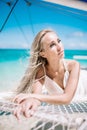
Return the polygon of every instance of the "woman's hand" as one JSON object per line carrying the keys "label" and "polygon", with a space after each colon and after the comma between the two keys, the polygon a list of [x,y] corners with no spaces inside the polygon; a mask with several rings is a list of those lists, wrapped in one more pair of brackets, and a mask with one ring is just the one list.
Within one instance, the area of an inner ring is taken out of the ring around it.
{"label": "woman's hand", "polygon": [[20,93],[22,94],[18,94],[18,95],[14,97],[13,102],[15,102],[19,104],[21,103],[25,100],[29,98],[30,98],[30,94],[26,94]]}
{"label": "woman's hand", "polygon": [[41,103],[39,100],[32,98],[28,98],[26,99],[20,103],[16,109],[15,108],[14,114],[17,118],[19,121],[20,117],[21,114],[25,116],[25,117],[29,117],[33,116],[34,112],[36,111],[38,107]]}

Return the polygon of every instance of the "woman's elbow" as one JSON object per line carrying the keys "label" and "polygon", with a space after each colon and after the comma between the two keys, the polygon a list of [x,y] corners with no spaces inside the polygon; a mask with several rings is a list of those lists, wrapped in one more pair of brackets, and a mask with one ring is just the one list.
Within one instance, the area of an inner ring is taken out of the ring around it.
{"label": "woman's elbow", "polygon": [[68,96],[65,96],[63,102],[63,104],[70,104],[72,100],[72,98]]}
{"label": "woman's elbow", "polygon": [[66,99],[64,103],[66,105],[71,103],[71,100]]}
{"label": "woman's elbow", "polygon": [[71,100],[72,99],[66,96],[65,96],[63,97],[62,97],[59,99],[55,101],[54,100],[54,104],[58,104],[63,105],[70,104]]}

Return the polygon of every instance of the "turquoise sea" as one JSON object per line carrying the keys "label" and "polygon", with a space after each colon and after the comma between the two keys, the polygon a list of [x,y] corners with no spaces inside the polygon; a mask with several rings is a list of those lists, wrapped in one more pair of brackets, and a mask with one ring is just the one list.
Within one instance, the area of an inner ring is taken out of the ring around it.
{"label": "turquoise sea", "polygon": [[[29,58],[30,50],[22,49],[0,49],[0,90],[3,91],[3,90],[6,91],[10,89],[12,89],[18,85],[17,83],[19,82],[23,75],[28,65],[29,60],[28,60]],[[87,68],[87,50],[65,50],[65,58],[70,59],[74,59],[80,62],[82,68]]]}

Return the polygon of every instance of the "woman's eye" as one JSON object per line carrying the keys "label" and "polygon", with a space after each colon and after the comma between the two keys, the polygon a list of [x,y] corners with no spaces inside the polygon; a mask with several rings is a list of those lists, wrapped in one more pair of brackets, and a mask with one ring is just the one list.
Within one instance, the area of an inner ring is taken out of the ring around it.
{"label": "woman's eye", "polygon": [[54,43],[53,43],[49,46],[52,47],[56,44]]}
{"label": "woman's eye", "polygon": [[62,42],[60,41],[62,40],[58,39],[58,43]]}

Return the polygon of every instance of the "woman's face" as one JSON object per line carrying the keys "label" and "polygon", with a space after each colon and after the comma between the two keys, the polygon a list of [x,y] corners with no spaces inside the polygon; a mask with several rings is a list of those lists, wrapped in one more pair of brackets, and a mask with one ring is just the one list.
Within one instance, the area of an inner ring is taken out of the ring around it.
{"label": "woman's face", "polygon": [[51,61],[58,60],[64,57],[64,49],[60,39],[58,37],[54,32],[50,32],[48,33],[43,37],[41,43],[42,41],[43,51],[41,52],[43,57],[47,59],[48,61],[51,60]]}

